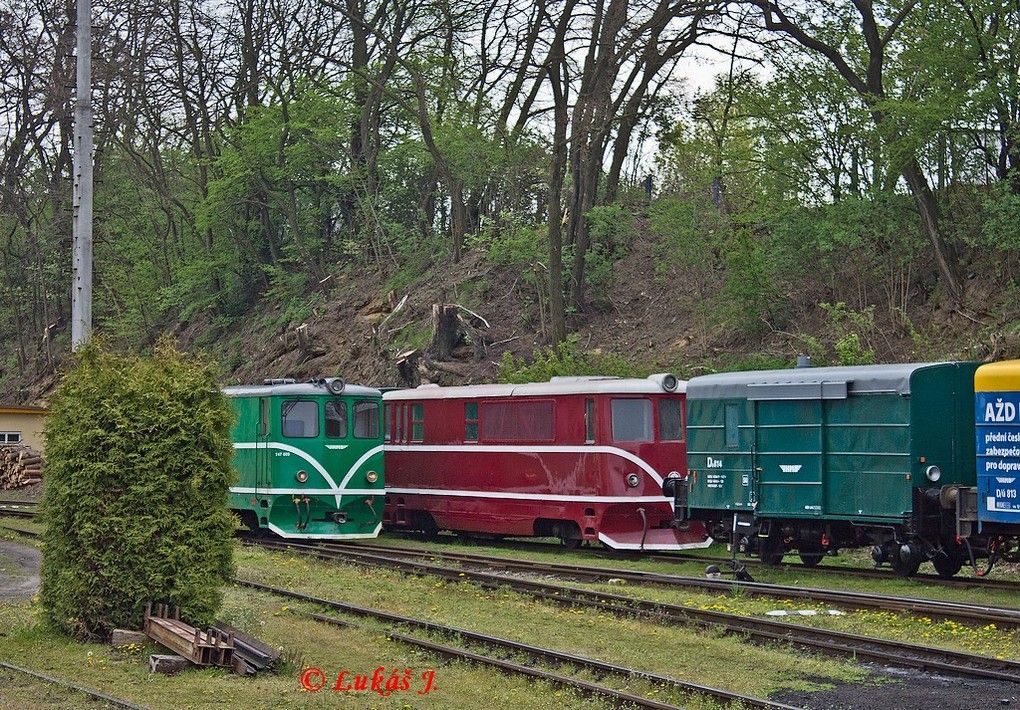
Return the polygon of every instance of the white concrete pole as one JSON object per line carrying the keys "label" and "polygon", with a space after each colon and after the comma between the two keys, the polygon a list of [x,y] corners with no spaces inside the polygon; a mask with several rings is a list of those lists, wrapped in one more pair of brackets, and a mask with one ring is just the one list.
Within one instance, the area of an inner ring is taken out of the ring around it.
{"label": "white concrete pole", "polygon": [[91,101],[91,0],[77,0],[77,52],[76,93],[74,105],[73,202],[73,267],[71,335],[72,349],[76,350],[89,341],[92,329],[92,265],[93,171],[93,119]]}

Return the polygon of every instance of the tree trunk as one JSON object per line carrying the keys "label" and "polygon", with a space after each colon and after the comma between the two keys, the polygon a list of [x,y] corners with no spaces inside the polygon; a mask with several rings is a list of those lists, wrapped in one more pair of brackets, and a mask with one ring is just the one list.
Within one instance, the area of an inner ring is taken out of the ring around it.
{"label": "tree trunk", "polygon": [[922,228],[932,247],[943,283],[952,306],[959,307],[963,301],[963,289],[957,267],[957,256],[952,246],[946,243],[939,227],[939,217],[936,199],[916,158],[911,156],[903,167],[903,175],[915,199],[922,224]]}
{"label": "tree trunk", "polygon": [[566,157],[566,146],[567,110],[559,83],[560,78],[558,69],[552,72],[553,89],[555,108],[555,120],[549,183],[547,197],[548,219],[548,278],[551,339],[554,346],[566,340],[565,310],[562,275],[562,195]]}

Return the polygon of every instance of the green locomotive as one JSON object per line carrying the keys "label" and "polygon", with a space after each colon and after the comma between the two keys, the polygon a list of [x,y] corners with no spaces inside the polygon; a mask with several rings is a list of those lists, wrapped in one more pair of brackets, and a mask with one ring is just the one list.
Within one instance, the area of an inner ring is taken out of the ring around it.
{"label": "green locomotive", "polygon": [[381,391],[369,387],[347,385],[338,377],[299,383],[291,379],[267,380],[264,385],[227,387],[223,391],[233,404],[237,416],[232,435],[239,479],[230,490],[230,505],[250,530],[271,532],[285,538],[348,539],[376,537],[380,529],[384,502],[383,436],[380,423]]}

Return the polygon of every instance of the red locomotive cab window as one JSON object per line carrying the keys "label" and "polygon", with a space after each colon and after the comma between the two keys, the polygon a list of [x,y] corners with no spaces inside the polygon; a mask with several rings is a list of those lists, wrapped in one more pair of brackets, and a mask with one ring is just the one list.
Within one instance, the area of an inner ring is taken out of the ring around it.
{"label": "red locomotive cab window", "polygon": [[411,407],[411,441],[420,442],[424,440],[424,405],[421,403],[414,403]]}
{"label": "red locomotive cab window", "polygon": [[466,402],[464,406],[465,420],[465,442],[477,442],[479,435],[479,425],[478,402]]}
{"label": "red locomotive cab window", "polygon": [[614,398],[611,402],[612,425],[613,439],[619,442],[642,442],[653,441],[653,415],[652,402],[646,398]]}
{"label": "red locomotive cab window", "polygon": [[680,400],[664,398],[659,400],[658,404],[659,426],[659,440],[666,442],[680,442],[684,440],[683,431],[682,408]]}
{"label": "red locomotive cab window", "polygon": [[505,402],[486,402],[481,405],[481,432],[483,440],[498,442],[521,441],[552,441],[554,437],[554,402],[550,400],[522,400]]}
{"label": "red locomotive cab window", "polygon": [[585,443],[594,443],[596,439],[596,417],[595,400],[590,398],[585,400]]}
{"label": "red locomotive cab window", "polygon": [[404,416],[406,408],[406,404],[397,404],[394,408],[395,412],[394,427],[394,441],[403,443],[405,441],[404,434]]}

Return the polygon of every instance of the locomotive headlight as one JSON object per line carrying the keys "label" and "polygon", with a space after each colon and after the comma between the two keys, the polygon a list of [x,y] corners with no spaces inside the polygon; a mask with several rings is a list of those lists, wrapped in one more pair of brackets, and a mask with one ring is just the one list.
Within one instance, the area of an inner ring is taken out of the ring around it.
{"label": "locomotive headlight", "polygon": [[374,483],[378,480],[378,476],[377,472],[369,470],[366,475],[366,479],[368,483]]}
{"label": "locomotive headlight", "polygon": [[935,465],[931,465],[926,468],[925,474],[929,481],[935,482],[939,481],[941,475],[941,471],[939,467]]}
{"label": "locomotive headlight", "polygon": [[308,479],[308,475],[307,471],[303,470],[299,470],[296,474],[296,480],[300,483],[305,483]]}
{"label": "locomotive headlight", "polygon": [[632,473],[627,475],[626,480],[629,487],[637,487],[641,481],[639,477],[636,473]]}

